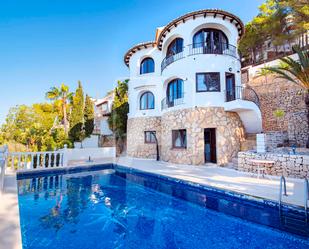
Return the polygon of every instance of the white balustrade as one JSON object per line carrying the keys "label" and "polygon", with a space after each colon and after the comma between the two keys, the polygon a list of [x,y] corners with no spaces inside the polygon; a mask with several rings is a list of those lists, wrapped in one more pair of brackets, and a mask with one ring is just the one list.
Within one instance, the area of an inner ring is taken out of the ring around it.
{"label": "white balustrade", "polygon": [[4,184],[4,179],[5,171],[7,164],[7,159],[8,147],[6,146],[2,146],[4,147],[0,147],[0,194],[2,194],[2,192]]}
{"label": "white balustrade", "polygon": [[8,153],[8,157],[7,160],[10,161],[10,165],[12,170],[18,170],[16,171],[25,170],[33,170],[44,169],[48,168],[61,167],[65,166],[64,161],[64,155],[65,151],[47,151],[45,152],[18,152]]}

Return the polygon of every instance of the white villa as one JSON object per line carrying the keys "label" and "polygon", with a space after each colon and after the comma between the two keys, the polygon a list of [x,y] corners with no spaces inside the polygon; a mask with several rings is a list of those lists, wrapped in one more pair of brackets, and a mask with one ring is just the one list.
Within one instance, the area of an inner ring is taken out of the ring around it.
{"label": "white villa", "polygon": [[112,135],[113,133],[109,128],[107,120],[111,113],[113,101],[114,99],[114,94],[112,93],[110,94],[109,94],[103,98],[94,100],[95,107],[94,109],[95,113],[94,134],[96,134],[106,136]]}
{"label": "white villa", "polygon": [[237,47],[238,40],[244,34],[244,25],[238,17],[226,11],[207,9],[186,14],[172,21],[165,26],[157,29],[154,41],[141,43],[131,48],[124,56],[124,61],[130,70],[129,93],[129,109],[127,135],[127,152],[130,157],[154,158],[156,154],[155,134],[158,141],[161,160],[176,163],[200,165],[209,162],[225,165],[239,153],[241,143],[247,134],[254,134],[262,132],[262,121],[258,97],[252,88],[241,84],[241,65]]}

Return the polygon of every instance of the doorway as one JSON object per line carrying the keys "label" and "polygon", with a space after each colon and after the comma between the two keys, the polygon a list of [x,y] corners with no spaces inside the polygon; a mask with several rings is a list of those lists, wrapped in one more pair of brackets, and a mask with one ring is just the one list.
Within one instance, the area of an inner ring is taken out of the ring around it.
{"label": "doorway", "polygon": [[235,75],[231,73],[226,73],[226,100],[227,102],[232,101],[236,99],[235,84]]}
{"label": "doorway", "polygon": [[217,163],[216,152],[216,129],[214,128],[207,128],[205,129],[204,130],[204,153],[205,163],[209,163],[209,162],[213,163]]}

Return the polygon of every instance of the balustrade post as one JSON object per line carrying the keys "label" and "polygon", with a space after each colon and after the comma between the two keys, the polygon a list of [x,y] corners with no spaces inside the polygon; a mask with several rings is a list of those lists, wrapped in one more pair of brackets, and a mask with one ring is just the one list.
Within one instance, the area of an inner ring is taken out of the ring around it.
{"label": "balustrade post", "polygon": [[20,169],[21,159],[21,155],[19,152],[18,158],[17,169],[19,170]]}
{"label": "balustrade post", "polygon": [[39,161],[40,155],[39,153],[36,153],[37,156],[36,161],[36,165],[37,169],[40,165],[39,166],[40,161],[39,163],[40,159]]}
{"label": "balustrade post", "polygon": [[48,162],[48,168],[52,167],[51,166],[51,153],[48,153],[48,159],[49,157]]}
{"label": "balustrade post", "polygon": [[65,143],[63,151],[63,166],[66,167],[68,166],[68,155],[67,146]]}
{"label": "balustrade post", "polygon": [[42,165],[44,169],[46,166],[46,153],[44,153],[43,158],[43,162]]}
{"label": "balustrade post", "polygon": [[31,158],[30,169],[33,169],[34,159],[34,155],[35,154],[31,153]]}
{"label": "balustrade post", "polygon": [[57,165],[57,152],[55,152],[53,154],[54,156],[54,160],[53,167],[56,167]]}

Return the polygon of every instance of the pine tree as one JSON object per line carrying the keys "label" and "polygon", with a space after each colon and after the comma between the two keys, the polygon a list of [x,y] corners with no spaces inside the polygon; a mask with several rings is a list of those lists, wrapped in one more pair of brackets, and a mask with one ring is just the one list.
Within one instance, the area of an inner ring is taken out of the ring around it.
{"label": "pine tree", "polygon": [[70,129],[69,134],[70,138],[73,142],[76,141],[82,141],[83,137],[83,133],[84,115],[84,97],[83,90],[80,80],[78,83],[78,87],[73,98],[72,105],[72,110],[70,118]]}
{"label": "pine tree", "polygon": [[85,137],[89,137],[92,133],[94,128],[94,104],[90,97],[87,94],[85,100],[84,117],[84,122]]}

